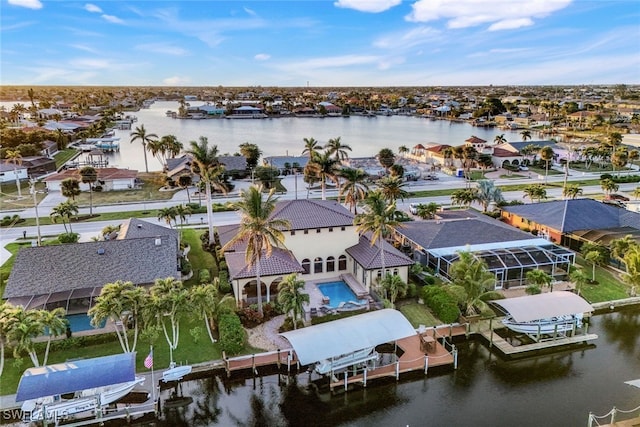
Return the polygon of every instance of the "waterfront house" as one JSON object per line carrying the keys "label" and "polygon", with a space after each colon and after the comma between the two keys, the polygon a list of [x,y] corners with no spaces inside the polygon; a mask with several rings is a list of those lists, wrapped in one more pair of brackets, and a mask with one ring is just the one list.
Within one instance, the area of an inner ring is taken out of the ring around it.
{"label": "waterfront house", "polygon": [[435,271],[440,276],[448,280],[450,267],[459,257],[459,252],[467,251],[472,253],[475,258],[483,260],[487,264],[488,270],[496,276],[495,289],[500,289],[525,285],[526,273],[534,268],[545,271],[558,281],[567,277],[569,266],[575,262],[575,253],[557,245],[540,235],[536,236],[512,227],[492,218],[473,210],[441,211],[434,220],[408,222],[401,228],[396,229],[395,238],[406,248],[411,251],[415,260]]}
{"label": "waterfront house", "polygon": [[[104,167],[105,168],[96,168],[98,180],[93,184],[94,188],[100,186],[102,191],[125,190],[135,188],[138,171],[134,170]],[[43,179],[49,191],[60,191],[63,180],[70,178],[81,179],[80,174],[78,169],[67,169],[51,175]],[[80,187],[82,191],[89,191],[89,184],[80,182]]]}
{"label": "waterfront house", "polygon": [[[277,285],[289,273],[300,273],[303,280],[316,282],[329,281],[344,276],[348,282],[355,283],[367,291],[371,291],[371,285],[383,275],[378,241],[372,246],[368,236],[358,234],[353,223],[354,216],[350,211],[335,201],[307,200],[279,201],[272,217],[289,220],[292,227],[284,232],[285,238],[284,248],[273,251],[272,255],[261,260],[261,275],[262,297],[267,301],[273,299],[277,293]],[[257,287],[254,267],[246,266],[245,257],[245,246],[238,245],[224,254],[228,266],[234,294],[239,305],[254,303],[257,299]],[[408,269],[414,262],[389,244],[385,242],[384,249],[385,267],[388,273],[398,275],[406,282],[408,278]],[[217,228],[221,245],[225,245],[237,232],[239,225],[226,225]]]}
{"label": "waterfront house", "polygon": [[547,237],[552,241],[574,250],[579,250],[583,243],[589,242],[607,246],[614,240],[630,235],[635,240],[640,242],[640,214],[620,207],[607,204],[592,199],[584,198],[534,203],[516,206],[506,206],[501,209],[501,219],[510,226],[531,230]]}

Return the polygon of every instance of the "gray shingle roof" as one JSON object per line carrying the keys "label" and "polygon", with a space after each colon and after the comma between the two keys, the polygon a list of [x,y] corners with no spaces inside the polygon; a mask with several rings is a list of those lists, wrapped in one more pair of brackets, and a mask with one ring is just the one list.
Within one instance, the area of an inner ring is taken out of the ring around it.
{"label": "gray shingle roof", "polygon": [[[378,269],[382,268],[382,261],[380,253],[379,241],[374,242],[373,247],[369,235],[361,235],[359,239],[359,243],[345,250],[360,266],[367,270]],[[415,262],[388,243],[384,241],[384,260],[385,268],[390,268],[413,265]]]}
{"label": "gray shingle roof", "polygon": [[[289,251],[277,248],[274,248],[271,255],[268,258],[263,250],[263,256],[260,261],[260,271],[261,277],[285,275],[297,272],[301,273],[305,271]],[[251,278],[256,276],[256,271],[255,266],[247,266],[245,259],[245,252],[226,252],[225,257],[229,270],[231,279],[238,279]]]}
{"label": "gray shingle roof", "polygon": [[335,201],[325,200],[313,200],[303,199],[299,200],[282,201],[278,203],[272,215],[274,217],[288,220],[291,224],[291,230],[299,230],[319,228],[347,226],[353,226],[354,215],[347,209],[343,206]]}
{"label": "gray shingle roof", "polygon": [[519,152],[525,147],[529,145],[533,145],[537,147],[542,148],[548,146],[552,148],[556,148],[557,144],[555,141],[549,140],[543,140],[533,141],[530,140],[526,141],[515,141],[506,143],[502,145],[503,148],[510,149]]}
{"label": "gray shingle roof", "polygon": [[130,218],[121,224],[120,230],[118,234],[118,240],[137,238],[162,236],[164,235],[171,236],[175,241],[176,246],[179,239],[179,232],[176,230],[170,229],[166,227],[136,218]]}
{"label": "gray shingle roof", "polygon": [[608,205],[592,199],[573,199],[504,207],[504,212],[510,212],[539,224],[567,233],[582,230],[606,229],[629,226],[640,230],[640,214],[614,206]]}
{"label": "gray shingle roof", "polygon": [[[177,246],[171,237],[166,235],[159,237],[151,237],[143,238],[23,248],[18,252],[3,298],[38,295],[50,293],[97,287],[120,280],[133,282],[135,284],[149,284],[160,278],[177,277],[179,273],[177,269]],[[156,239],[160,239],[160,244],[156,245]]]}
{"label": "gray shingle roof", "polygon": [[401,234],[418,245],[425,249],[434,249],[489,243],[531,239],[535,237],[530,234],[483,215],[485,218],[477,217],[448,221],[438,221],[434,220],[424,221],[416,221],[404,223],[404,227],[396,230],[397,233]]}
{"label": "gray shingle roof", "polygon": [[247,169],[247,159],[243,156],[219,156],[218,159],[221,164],[223,164],[228,171],[235,170],[243,171]]}

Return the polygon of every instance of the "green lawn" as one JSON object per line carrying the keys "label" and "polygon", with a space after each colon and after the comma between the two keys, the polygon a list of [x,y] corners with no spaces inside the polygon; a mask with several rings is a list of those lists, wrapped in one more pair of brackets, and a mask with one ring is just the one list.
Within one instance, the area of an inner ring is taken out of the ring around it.
{"label": "green lawn", "polygon": [[69,148],[62,150],[58,151],[54,156],[55,161],[56,163],[56,167],[59,168],[63,166],[67,162],[75,157],[80,151],[75,149]]}
{"label": "green lawn", "polygon": [[[609,301],[627,298],[629,297],[628,290],[628,286],[609,270],[596,265],[595,277],[598,284],[586,284],[581,290],[581,295],[587,300],[592,303]],[[581,256],[578,256],[576,262],[583,269],[590,279],[592,275],[592,265],[584,260]]]}
{"label": "green lawn", "polygon": [[398,303],[397,306],[398,310],[406,317],[415,328],[419,328],[419,325],[434,326],[442,324],[439,320],[432,315],[426,305],[420,304],[414,301],[406,302]]}
{"label": "green lawn", "polygon": [[200,269],[209,269],[212,274],[212,277],[216,277],[217,272],[213,256],[212,254],[202,249],[200,237],[207,230],[195,229],[184,229],[182,232],[182,241],[190,246],[188,257],[193,269],[194,273],[193,277],[185,282],[186,285],[191,286],[198,284],[198,274]]}

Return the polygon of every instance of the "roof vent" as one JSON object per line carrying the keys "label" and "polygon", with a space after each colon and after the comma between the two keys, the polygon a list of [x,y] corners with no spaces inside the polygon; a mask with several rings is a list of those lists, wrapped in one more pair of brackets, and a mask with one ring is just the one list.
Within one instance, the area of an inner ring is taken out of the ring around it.
{"label": "roof vent", "polygon": [[105,250],[104,248],[100,248],[97,250],[97,254],[99,255],[103,255],[105,254]]}
{"label": "roof vent", "polygon": [[161,244],[161,238],[159,237],[158,236],[155,240],[155,246],[160,246]]}
{"label": "roof vent", "polygon": [[137,224],[137,228],[140,229],[142,228],[142,224]]}

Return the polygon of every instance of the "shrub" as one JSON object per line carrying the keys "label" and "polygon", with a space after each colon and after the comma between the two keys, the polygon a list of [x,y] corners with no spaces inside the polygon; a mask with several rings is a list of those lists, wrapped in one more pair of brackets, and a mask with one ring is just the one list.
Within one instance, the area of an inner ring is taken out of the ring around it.
{"label": "shrub", "polygon": [[[290,317],[286,317],[284,320],[283,324],[279,327],[279,331],[280,333],[290,331],[294,329],[293,326],[293,321]],[[298,319],[297,326],[298,330],[299,329],[304,327],[304,323],[302,320]]]}
{"label": "shrub", "polygon": [[447,323],[453,323],[460,317],[460,311],[457,305],[455,298],[449,294],[440,286],[430,286],[422,288],[422,298],[425,303],[442,322]]}
{"label": "shrub", "polygon": [[210,273],[208,269],[201,269],[199,273],[199,282],[202,284],[211,282],[211,277]]}
{"label": "shrub", "polygon": [[188,275],[192,270],[192,266],[190,262],[185,258],[181,258],[180,263],[180,269],[183,275]]}
{"label": "shrub", "polygon": [[244,349],[246,334],[239,317],[234,313],[225,313],[220,316],[219,323],[220,344],[221,350],[230,355],[234,355],[239,353]]}
{"label": "shrub", "polygon": [[528,295],[532,295],[541,294],[542,291],[538,285],[533,284],[528,286],[527,286],[525,291]]}
{"label": "shrub", "polygon": [[79,239],[79,234],[77,233],[61,233],[58,237],[58,241],[63,244],[73,243],[77,243]]}
{"label": "shrub", "polygon": [[1,226],[8,226],[16,224],[22,222],[24,222],[24,219],[21,219],[19,215],[15,214],[12,216],[8,216],[8,215],[3,217],[0,223]]}
{"label": "shrub", "polygon": [[409,283],[408,286],[406,296],[408,298],[415,298],[417,295],[417,286],[414,284],[416,283]]}
{"label": "shrub", "polygon": [[253,306],[243,308],[238,314],[242,324],[246,327],[254,327],[263,322],[263,318],[258,311],[256,305],[251,305]]}

